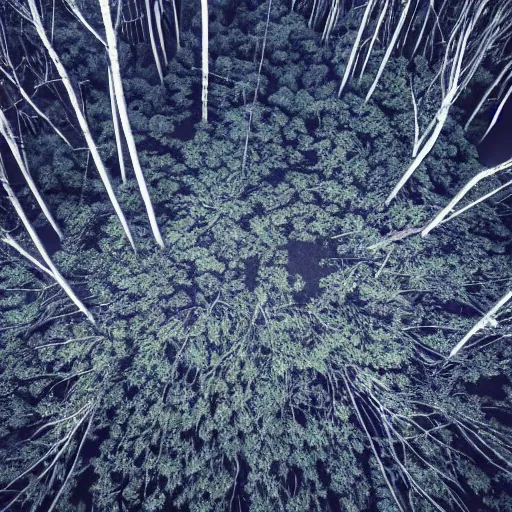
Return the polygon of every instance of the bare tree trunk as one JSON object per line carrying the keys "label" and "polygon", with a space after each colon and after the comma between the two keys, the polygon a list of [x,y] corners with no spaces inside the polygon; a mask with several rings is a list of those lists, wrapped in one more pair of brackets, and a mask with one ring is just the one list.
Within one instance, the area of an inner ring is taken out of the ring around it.
{"label": "bare tree trunk", "polygon": [[247,159],[248,147],[251,130],[253,114],[253,111],[257,100],[261,77],[261,73],[263,64],[266,45],[268,33],[268,29],[270,20],[270,16],[272,5],[272,0],[269,0],[268,3],[267,16],[266,20],[264,36],[262,45],[261,54],[258,70],[257,80],[254,92],[253,100],[251,105],[249,108],[249,116],[245,142],[242,163],[242,175],[245,175],[245,171]]}
{"label": "bare tree trunk", "polygon": [[374,4],[375,0],[369,0],[367,5],[354,43],[352,49],[344,74],[340,88],[338,92],[338,97],[341,95],[350,77],[353,65],[357,54],[358,54],[360,42],[372,11]]}
{"label": "bare tree trunk", "polygon": [[339,16],[340,8],[340,0],[331,0],[331,4],[327,18],[322,35],[322,43],[329,39],[330,35],[336,24]]}
{"label": "bare tree trunk", "polygon": [[169,65],[168,64],[168,59],[166,50],[164,37],[162,25],[162,8],[161,4],[162,0],[157,0],[154,4],[154,10],[155,18],[157,26],[157,31],[164,61],[165,66]]}
{"label": "bare tree trunk", "polygon": [[457,344],[452,350],[447,358],[452,358],[460,351],[473,335],[489,325],[496,327],[497,323],[495,316],[500,309],[512,298],[512,291],[508,291],[472,328]]}
{"label": "bare tree trunk", "polygon": [[45,216],[61,240],[63,238],[63,234],[57,223],[47,206],[31,176],[25,161],[22,155],[8,121],[1,109],[0,110],[0,132],[5,139],[28,185],[28,186]]}
{"label": "bare tree trunk", "polygon": [[177,49],[181,48],[180,37],[180,26],[178,16],[178,12],[177,12],[175,0],[171,0],[172,2],[173,14],[176,33],[176,39]]}
{"label": "bare tree trunk", "polygon": [[203,122],[207,123],[207,107],[208,85],[208,76],[209,72],[208,63],[208,5],[207,0],[201,0],[202,38],[202,118]]}
{"label": "bare tree trunk", "polygon": [[120,119],[124,134],[127,144],[138,185],[145,205],[154,237],[158,244],[163,248],[164,244],[158,225],[143,173],[141,168],[135,143],[129,120],[121,77],[118,53],[117,48],[116,35],[113,29],[111,14],[108,0],[99,0],[106,33],[108,54],[111,66],[113,84],[117,108],[119,112]]}
{"label": "bare tree trunk", "polygon": [[116,101],[114,89],[113,85],[112,72],[110,67],[108,67],[109,92],[111,107],[113,125],[116,142],[116,146],[118,154],[118,160],[120,168],[121,178],[123,183],[126,183],[126,169],[124,161],[122,141],[121,134],[119,126],[118,111],[116,105]]}
{"label": "bare tree trunk", "polygon": [[512,85],[502,99],[486,131],[480,140],[478,144],[480,144],[487,136],[495,125],[498,120],[503,109],[507,101],[512,93]]}
{"label": "bare tree trunk", "polygon": [[28,260],[35,266],[50,276],[50,277],[54,278],[53,273],[45,266],[19,245],[12,237],[9,233],[5,232],[0,236],[0,240],[9,245],[17,251],[24,257]]}
{"label": "bare tree trunk", "polygon": [[482,97],[479,103],[472,113],[470,117],[464,127],[465,132],[471,123],[474,119],[477,114],[481,109],[487,100],[490,94],[501,81],[510,69],[512,66],[512,61],[510,61],[503,69],[499,75],[491,85],[486,91]]}
{"label": "bare tree trunk", "polygon": [[104,46],[106,46],[106,42],[97,32],[87,21],[83,15],[76,2],[76,0],[64,0],[69,7],[72,12],[76,17]]}
{"label": "bare tree trunk", "polygon": [[397,26],[395,29],[393,36],[389,44],[382,62],[380,66],[376,77],[373,82],[371,87],[366,96],[365,101],[368,102],[376,88],[381,76],[395,46],[407,17],[407,15],[411,5],[411,0],[406,0],[405,4],[403,8],[402,13]]}
{"label": "bare tree trunk", "polygon": [[444,221],[444,219],[452,213],[455,207],[465,196],[468,192],[482,180],[499,172],[507,170],[512,167],[512,159],[511,159],[499,165],[482,171],[472,178],[455,196],[441,212],[425,227],[421,233],[423,237],[427,235],[435,228]]}
{"label": "bare tree trunk", "polygon": [[[385,202],[387,205],[393,200],[401,189],[428,155],[437,141],[446,122],[450,109],[461,91],[461,75],[463,72],[462,66],[466,52],[469,38],[481,11],[477,11],[473,18],[469,22],[465,22],[465,18],[467,14],[467,9],[462,14],[462,19],[458,21],[457,27],[464,26],[461,32],[454,50],[455,34],[459,29],[454,29],[446,50],[445,56],[441,72],[441,86],[443,97],[441,105],[434,120],[430,123],[426,131],[420,140],[415,146],[414,154],[420,146],[422,146],[413,161],[387,198]],[[450,73],[447,75],[448,67]],[[464,71],[468,71],[466,66]],[[428,136],[431,129],[432,133]],[[427,136],[426,142],[423,142]]]}
{"label": "bare tree trunk", "polygon": [[0,28],[1,32],[0,45],[3,59],[10,71],[1,66],[0,65],[0,70],[4,75],[18,90],[24,99],[34,110],[38,115],[50,125],[57,135],[62,138],[67,145],[71,147],[70,142],[62,133],[50,120],[38,107],[23,87],[16,72],[16,69],[11,60],[10,57],[4,28],[0,19]]}
{"label": "bare tree trunk", "polygon": [[[13,206],[16,212],[29,234],[39,253],[45,262],[52,276],[70,298],[80,311],[84,313],[91,323],[95,324],[94,316],[91,313],[77,296],[55,266],[43,245],[35,230],[32,226],[22,207],[9,184],[3,163],[0,158],[0,179],[9,199]],[[42,267],[38,265],[40,269]]]}
{"label": "bare tree trunk", "polygon": [[115,211],[123,227],[125,234],[133,248],[135,250],[134,242],[127,222],[116,197],[107,172],[91,134],[88,124],[80,108],[78,100],[68,75],[59,57],[53,48],[45,32],[36,4],[35,0],[27,0],[30,10],[27,14],[32,22],[40,38],[55,66],[66,90],[83,134],[85,138],[91,154]]}
{"label": "bare tree trunk", "polygon": [[156,43],[153,27],[152,15],[150,5],[150,0],[145,0],[146,13],[147,19],[148,29],[150,38],[150,42],[155,62],[160,79],[162,86],[164,83],[164,79],[160,59],[157,48]]}
{"label": "bare tree trunk", "polygon": [[359,78],[359,82],[361,81],[365,70],[374,47],[376,41],[378,37],[379,32],[388,10],[390,0],[386,0],[378,19],[369,47],[367,51],[365,59],[360,72]]}

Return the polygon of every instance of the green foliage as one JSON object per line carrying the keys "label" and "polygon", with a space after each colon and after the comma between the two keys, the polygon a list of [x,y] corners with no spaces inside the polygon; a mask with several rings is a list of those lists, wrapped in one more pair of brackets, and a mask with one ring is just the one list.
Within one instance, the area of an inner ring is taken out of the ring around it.
{"label": "green foliage", "polygon": [[[241,5],[232,24],[212,20],[210,50],[216,77],[210,81],[210,108],[215,115],[209,126],[197,125],[199,108],[196,38],[184,32],[183,47],[169,66],[163,87],[144,71],[144,52],[123,76],[133,126],[166,248],[155,248],[134,177],[116,189],[136,240],[137,254],[133,254],[109,205],[101,199],[99,178],[89,168],[84,180],[83,160],[43,134],[28,143],[40,167],[38,178],[68,236],[53,259],[93,312],[98,326],[90,326],[49,279],[26,266],[10,248],[1,267],[0,456],[10,462],[0,481],[5,485],[29,467],[76,425],[68,417],[92,403],[87,443],[56,510],[238,510],[397,510],[369,443],[373,443],[401,500],[421,512],[433,507],[411,482],[447,510],[455,510],[454,488],[469,505],[473,499],[492,510],[507,510],[509,476],[480,465],[481,457],[471,444],[479,431],[495,452],[483,451],[496,464],[505,456],[509,430],[491,408],[510,409],[511,386],[503,385],[501,399],[481,396],[471,388],[494,378],[510,379],[510,347],[487,332],[448,366],[442,358],[503,292],[511,259],[504,252],[508,233],[491,210],[453,222],[426,239],[412,236],[371,250],[367,248],[400,230],[423,225],[443,198],[433,192],[433,183],[452,191],[476,166],[475,153],[456,123],[399,200],[387,209],[382,200],[408,163],[412,125],[409,85],[403,59],[390,63],[373,102],[365,105],[357,86],[338,100],[332,52],[304,30],[302,18],[279,7],[272,15],[257,101],[252,105],[260,54],[265,4],[251,12]],[[71,469],[86,423],[75,432],[54,472],[37,482],[45,464],[35,467],[10,490],[20,490],[30,481],[34,491],[25,504],[37,510],[45,496],[53,497]],[[98,134],[111,144],[112,132],[106,86],[95,89],[89,111]],[[428,84],[430,70],[417,58],[418,88]],[[509,336],[508,313],[499,333]],[[477,426],[467,441],[462,426]],[[114,162],[112,145],[101,148]],[[79,71],[87,75],[92,58]],[[249,133],[248,108],[253,112]]]}

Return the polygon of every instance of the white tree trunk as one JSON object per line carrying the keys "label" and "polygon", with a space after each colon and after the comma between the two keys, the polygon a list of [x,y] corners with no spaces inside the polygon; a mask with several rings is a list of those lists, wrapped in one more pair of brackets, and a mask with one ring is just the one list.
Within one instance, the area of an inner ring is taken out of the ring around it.
{"label": "white tree trunk", "polygon": [[339,16],[340,8],[340,0],[331,0],[331,4],[329,12],[324,28],[321,41],[324,42],[328,40],[333,29],[337,22]]}
{"label": "white tree trunk", "polygon": [[443,223],[449,221],[463,213],[469,209],[484,201],[503,190],[509,187],[512,187],[512,180],[510,180],[477,199],[473,201],[464,207],[451,214],[448,218],[443,219]]}
{"label": "white tree trunk", "polygon": [[157,31],[164,61],[165,66],[168,66],[168,61],[167,52],[165,46],[165,42],[162,25],[162,11],[161,0],[157,0],[154,4],[154,10],[155,18],[157,26]]}
{"label": "white tree trunk", "polygon": [[[475,117],[487,100],[489,96],[494,89],[501,81],[512,66],[512,61],[510,61],[504,68],[499,75],[491,85],[486,91],[482,97],[479,103],[472,113],[470,117],[464,127],[465,132]],[[509,76],[507,80],[511,77]]]}
{"label": "white tree trunk", "polygon": [[496,313],[512,298],[512,291],[508,291],[473,327],[452,350],[447,358],[452,358],[460,351],[473,335],[490,324],[493,327],[497,327],[497,322],[495,318]]}
{"label": "white tree trunk", "polygon": [[106,46],[106,42],[104,40],[97,32],[87,21],[84,17],[75,0],[64,0],[67,5],[68,5],[70,9],[80,22],[101,42],[103,46]]}
{"label": "white tree trunk", "polygon": [[511,86],[501,101],[486,131],[480,140],[478,144],[480,144],[487,136],[493,128],[498,120],[505,105],[507,101],[512,93],[512,86]]}
{"label": "white tree trunk", "polygon": [[359,75],[359,82],[361,82],[363,75],[374,47],[376,41],[382,24],[385,18],[389,4],[389,0],[386,0],[378,19],[369,47],[367,51],[366,56]]}
{"label": "white tree trunk", "polygon": [[173,14],[175,26],[176,34],[176,39],[177,49],[181,48],[180,37],[180,28],[177,9],[176,10],[176,5],[175,0],[172,0]]}
{"label": "white tree trunk", "polygon": [[388,205],[392,201],[414,172],[421,164],[425,158],[430,152],[438,138],[446,121],[448,114],[448,109],[444,108],[439,112],[436,125],[434,131],[414,160],[387,198],[384,204]]}
{"label": "white tree trunk", "polygon": [[[8,182],[3,163],[0,163],[0,179],[9,199],[13,206],[18,216],[27,230],[39,253],[45,262],[52,276],[70,298],[80,311],[82,311],[93,324],[95,324],[94,316],[91,313],[76,295],[62,275],[60,273],[49,256],[35,230],[31,224]],[[40,269],[42,265],[38,265]]]}
{"label": "white tree trunk", "polygon": [[7,143],[30,189],[42,211],[61,240],[63,235],[61,230],[44,201],[36,186],[23,158],[15,138],[8,121],[4,114],[2,109],[0,109],[0,132],[6,140]]}
{"label": "white tree trunk", "polygon": [[116,35],[113,29],[112,20],[108,0],[99,0],[106,33],[108,53],[111,66],[113,84],[117,107],[119,113],[120,119],[137,181],[147,212],[154,237],[158,244],[163,248],[164,244],[157,222],[156,218],[145,180],[140,164],[136,147],[128,116],[128,114],[121,77],[119,61],[117,48]]}
{"label": "white tree trunk", "polygon": [[411,0],[406,0],[406,2],[397,26],[394,33],[378,71],[377,75],[373,82],[371,87],[366,96],[365,101],[368,102],[376,88],[381,76],[395,46],[400,34],[402,28],[406,20],[409,9],[411,4]]}
{"label": "white tree trunk", "polygon": [[0,70],[12,84],[16,86],[17,89],[25,100],[43,120],[47,122],[52,128],[55,132],[68,146],[72,147],[71,143],[68,140],[63,134],[51,121],[38,107],[31,98],[25,90],[15,74],[10,74],[7,70],[0,66]]}
{"label": "white tree trunk", "polygon": [[511,159],[497,166],[482,171],[472,178],[455,196],[449,203],[423,230],[421,234],[423,237],[428,234],[443,221],[446,217],[452,213],[455,207],[473,187],[477,185],[480,181],[501,171],[507,170],[512,167],[512,159]]}
{"label": "white tree trunk", "polygon": [[202,38],[202,118],[203,122],[207,123],[207,107],[208,85],[208,77],[209,73],[208,62],[208,5],[207,0],[201,0]]}
{"label": "white tree trunk", "polygon": [[[462,65],[466,50],[469,37],[472,31],[472,26],[470,23],[462,34],[458,41],[455,55],[453,59],[449,59],[450,46],[453,39],[453,34],[448,45],[445,56],[441,73],[441,82],[443,90],[443,100],[434,120],[433,119],[429,125],[426,132],[414,147],[413,154],[417,152],[419,145],[423,144],[422,149],[418,152],[413,161],[385,201],[386,205],[390,203],[430,152],[439,137],[448,117],[449,111],[461,91],[460,83],[460,79],[462,71]],[[444,76],[449,64],[451,64],[450,72],[447,82],[447,87],[444,87]],[[424,138],[434,125],[433,132],[428,138],[424,144],[423,142]]]}
{"label": "white tree trunk", "polygon": [[68,95],[91,155],[105,187],[110,200],[121,223],[126,236],[135,251],[135,247],[129,227],[116,197],[107,172],[91,134],[88,124],[80,108],[78,100],[68,75],[59,57],[53,48],[46,34],[39,14],[37,8],[35,0],[27,0],[30,8],[31,19],[38,34],[57,70]]}
{"label": "white tree trunk", "polygon": [[313,3],[311,14],[308,23],[308,28],[310,28],[310,29],[314,27],[314,16],[316,12],[317,6],[317,1],[319,0],[314,0]]}
{"label": "white tree trunk", "polygon": [[124,162],[122,142],[121,134],[119,126],[118,111],[116,105],[116,99],[114,90],[113,83],[111,68],[108,66],[109,93],[110,97],[112,117],[117,150],[118,154],[118,159],[122,181],[124,183],[126,183],[126,170]]}
{"label": "white tree trunk", "polygon": [[415,55],[423,39],[423,37],[430,15],[432,9],[433,11],[433,4],[432,4],[428,7],[426,16],[424,18],[422,26],[420,33],[417,38],[416,44],[414,48],[411,57],[411,61]]}
{"label": "white tree trunk", "polygon": [[160,79],[162,86],[164,83],[164,79],[160,59],[157,48],[156,43],[153,27],[152,15],[150,5],[150,0],[145,0],[146,13],[147,19],[148,29],[150,37],[150,42],[155,62]]}
{"label": "white tree trunk", "polygon": [[3,233],[0,238],[3,242],[12,247],[33,264],[42,271],[49,275],[53,280],[54,276],[53,273],[29,253],[24,249],[13,239],[9,233]]}
{"label": "white tree trunk", "polygon": [[369,0],[367,5],[354,43],[352,49],[344,74],[338,93],[340,97],[350,77],[352,68],[357,54],[359,50],[359,46],[365,29],[369,18],[373,8],[375,0]]}

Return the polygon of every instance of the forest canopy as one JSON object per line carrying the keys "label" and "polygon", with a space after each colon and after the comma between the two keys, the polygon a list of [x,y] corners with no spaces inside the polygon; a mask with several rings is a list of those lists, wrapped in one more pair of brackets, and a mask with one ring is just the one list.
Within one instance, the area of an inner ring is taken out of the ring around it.
{"label": "forest canopy", "polygon": [[0,205],[0,509],[19,511],[389,511],[512,511],[512,312],[510,163],[484,170],[475,146],[493,124],[510,92],[512,2],[443,2],[418,0],[351,2],[265,0],[197,1],[9,0],[0,9],[0,177],[4,190]]}

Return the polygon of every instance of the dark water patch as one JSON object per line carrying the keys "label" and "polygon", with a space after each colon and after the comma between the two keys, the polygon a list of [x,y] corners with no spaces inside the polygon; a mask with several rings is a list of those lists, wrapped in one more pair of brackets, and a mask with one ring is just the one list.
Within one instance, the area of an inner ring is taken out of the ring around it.
{"label": "dark water patch", "polygon": [[317,459],[316,463],[316,467],[317,473],[322,484],[327,488],[329,488],[331,484],[331,477],[327,470],[323,461],[319,459]]}
{"label": "dark water patch", "polygon": [[311,166],[315,166],[318,164],[319,160],[317,153],[315,150],[306,150],[302,152],[302,153],[306,161],[307,165]]}
{"label": "dark water patch", "polygon": [[314,135],[316,134],[316,130],[320,127],[320,119],[317,117],[313,117],[309,118],[309,117],[304,120],[305,124],[307,130],[310,135]]}
{"label": "dark water patch", "polygon": [[[169,148],[164,144],[163,144],[158,140],[150,136],[149,136],[144,139],[144,142],[139,144],[139,150],[144,151],[152,152],[158,155],[164,155],[169,153]],[[130,160],[125,160],[125,164]]]}
{"label": "dark water patch", "polygon": [[304,478],[302,469],[294,465],[293,465],[288,468],[288,471],[285,480],[285,484],[286,488],[292,496],[296,495],[302,486]]}
{"label": "dark water patch", "polygon": [[286,170],[284,166],[277,169],[275,169],[269,174],[263,178],[263,182],[264,181],[270,184],[274,187],[278,186],[282,181],[284,181],[286,174]]}
{"label": "dark water patch", "polygon": [[509,381],[505,375],[498,375],[500,376],[480,377],[476,383],[469,382],[465,384],[466,389],[468,393],[482,397],[489,397],[495,400],[504,400],[507,398],[507,394],[503,388],[511,383]]}
{"label": "dark water patch", "polygon": [[178,124],[172,136],[183,142],[187,142],[193,140],[195,136],[196,132],[196,127],[197,121],[190,117],[188,117],[184,120]]}
{"label": "dark water patch", "polygon": [[[510,133],[512,133],[512,97],[506,103],[494,127],[478,147],[479,157],[480,161],[484,166],[491,167],[506,161],[512,157],[512,146],[510,142]],[[490,123],[496,111],[497,105],[485,115],[487,123],[486,126]]]}
{"label": "dark water patch", "polygon": [[46,224],[35,229],[45,248],[49,255],[52,256],[59,250],[61,249],[61,243],[59,237],[51,225]]}
{"label": "dark water patch", "polygon": [[85,505],[85,510],[89,511],[93,510],[93,506],[92,493],[89,491],[96,482],[98,478],[92,466],[89,466],[79,473],[75,478],[76,483],[71,492],[70,499],[70,503],[78,508],[81,502]]}
{"label": "dark water patch", "polygon": [[484,405],[482,408],[488,418],[492,418],[508,428],[512,428],[512,410],[507,410],[494,405]]}
{"label": "dark water patch", "polygon": [[299,303],[305,303],[320,293],[320,279],[332,273],[332,269],[321,265],[321,260],[337,257],[336,249],[333,244],[318,242],[309,242],[289,240],[287,245],[288,255],[288,261],[287,268],[290,275],[293,276],[299,274],[305,282],[304,288],[300,291],[294,294],[294,299]]}
{"label": "dark water patch", "polygon": [[307,426],[307,419],[305,413],[301,410],[297,408],[293,408],[293,416],[295,420],[300,426],[305,427]]}
{"label": "dark water patch", "polygon": [[245,285],[250,292],[254,291],[257,285],[257,277],[258,271],[260,264],[258,256],[252,256],[245,260],[245,277],[244,281]]}
{"label": "dark water patch", "polygon": [[482,314],[474,307],[467,304],[462,303],[455,300],[448,300],[443,305],[443,309],[445,312],[459,315],[467,317],[474,317]]}

